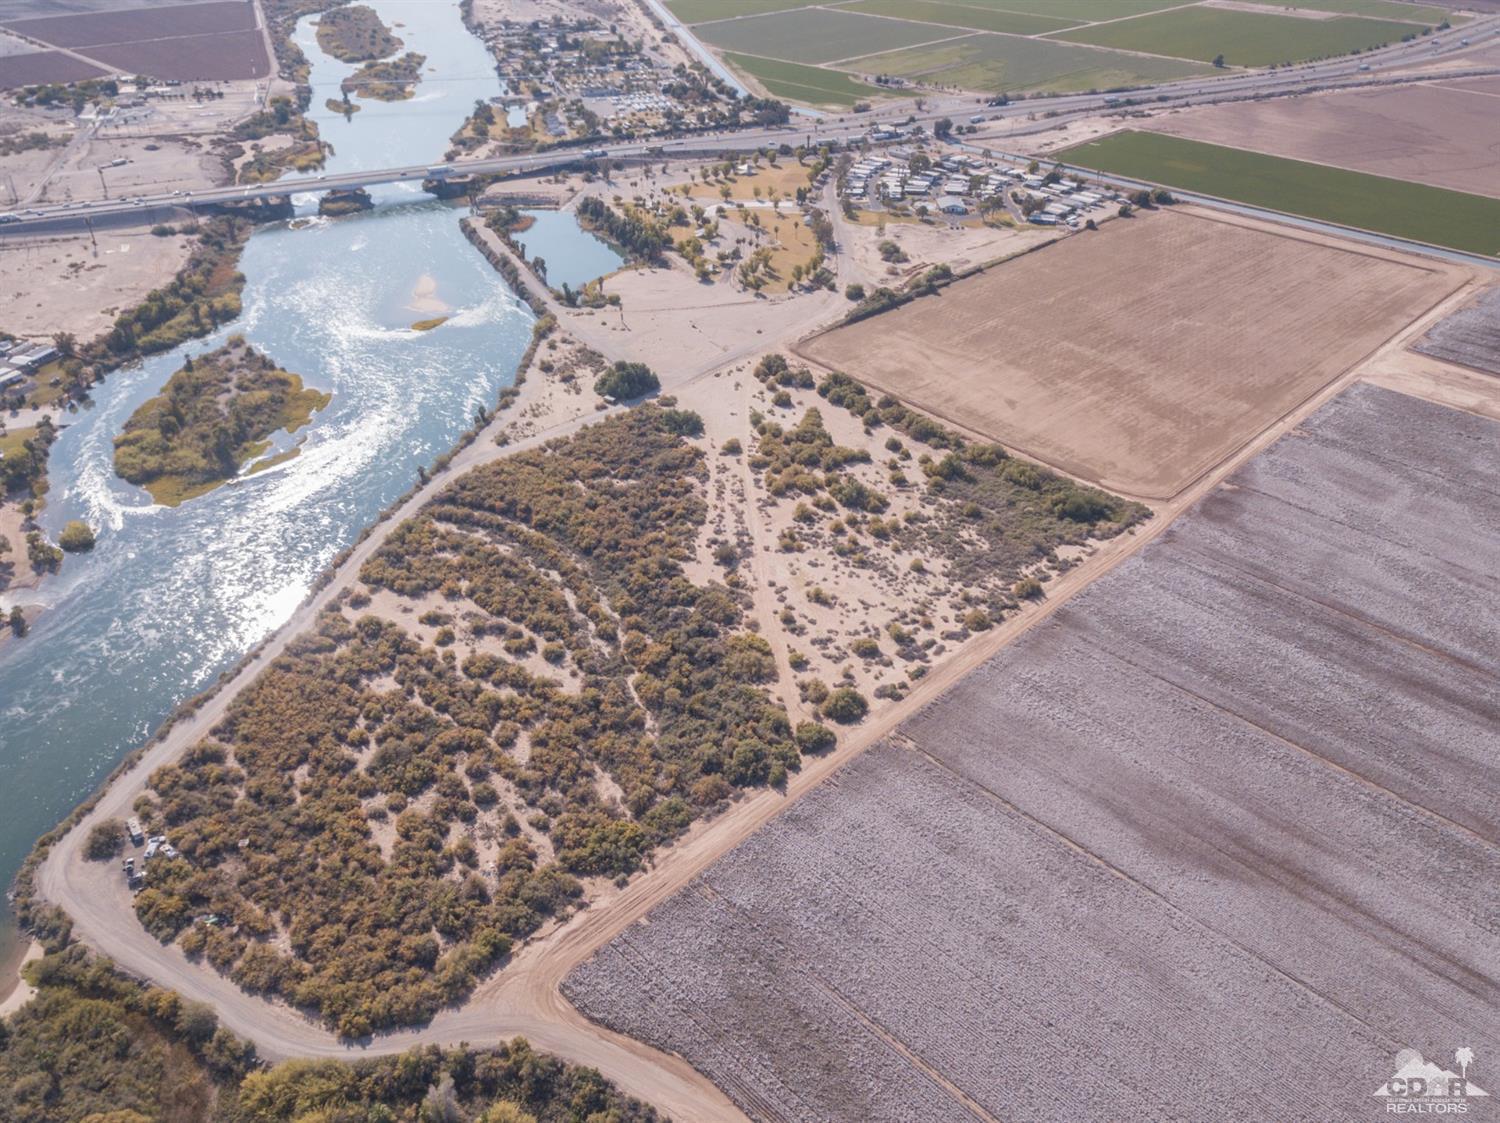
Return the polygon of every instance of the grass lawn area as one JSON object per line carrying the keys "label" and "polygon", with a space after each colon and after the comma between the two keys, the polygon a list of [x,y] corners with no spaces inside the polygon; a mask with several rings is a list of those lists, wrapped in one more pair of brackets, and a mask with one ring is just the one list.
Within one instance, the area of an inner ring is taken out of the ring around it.
{"label": "grass lawn area", "polygon": [[[32,375],[33,389],[26,395],[25,403],[29,408],[50,405],[58,401],[64,394],[64,374],[60,360],[55,360],[40,368]],[[54,379],[58,379],[58,385],[51,385]]]}
{"label": "grass lawn area", "polygon": [[859,101],[888,95],[885,90],[856,80],[844,73],[786,61],[725,52],[723,58],[734,68],[756,79],[774,96],[814,105],[851,106]]}
{"label": "grass lawn area", "polygon": [[27,428],[11,429],[0,435],[0,460],[22,450],[25,441],[33,437],[36,433],[36,426]]}
{"label": "grass lawn area", "polygon": [[1212,62],[1221,53],[1230,66],[1257,67],[1340,55],[1400,41],[1402,37],[1421,31],[1418,25],[1348,16],[1325,20],[1195,6],[1057,33],[1055,39]]}
{"label": "grass lawn area", "polygon": [[975,7],[961,2],[946,2],[942,0],[856,0],[841,7],[843,11],[900,18],[956,27],[1021,35],[1032,35],[1061,30],[1077,25],[1077,20],[1065,20],[1025,13]]}
{"label": "grass lawn area", "polygon": [[1292,214],[1480,254],[1500,257],[1500,199],[1486,197],[1154,133],[1126,131],[1084,143],[1057,154],[1063,162]]}
{"label": "grass lawn area", "polygon": [[1058,93],[1109,89],[1175,79],[1212,72],[1209,66],[1182,60],[1146,57],[1061,43],[1053,39],[1029,39],[1000,35],[977,33],[958,40],[892,52],[858,60],[856,67],[861,73],[894,75],[979,91],[1010,92],[1027,90]]}
{"label": "grass lawn area", "polygon": [[857,15],[826,9],[809,9],[716,23],[694,28],[699,38],[723,50],[803,63],[822,63],[929,42],[957,34],[953,29],[924,23]]}

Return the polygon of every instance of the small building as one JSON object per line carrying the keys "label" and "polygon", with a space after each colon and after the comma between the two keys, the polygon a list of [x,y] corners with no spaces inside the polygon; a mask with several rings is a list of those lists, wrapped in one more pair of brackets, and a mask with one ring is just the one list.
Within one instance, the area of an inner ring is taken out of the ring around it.
{"label": "small building", "polygon": [[13,350],[7,357],[9,364],[28,373],[59,357],[56,348],[46,344],[30,344]]}
{"label": "small building", "polygon": [[938,208],[942,213],[954,215],[963,215],[968,213],[968,208],[963,199],[954,195],[943,195],[937,202]]}

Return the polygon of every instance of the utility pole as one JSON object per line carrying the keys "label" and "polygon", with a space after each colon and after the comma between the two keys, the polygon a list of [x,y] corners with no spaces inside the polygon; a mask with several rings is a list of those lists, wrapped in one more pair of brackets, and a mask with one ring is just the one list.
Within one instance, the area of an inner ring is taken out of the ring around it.
{"label": "utility pole", "polygon": [[105,178],[103,165],[98,165],[96,169],[99,175],[103,195],[103,199],[107,200],[109,196],[107,185]]}
{"label": "utility pole", "polygon": [[98,249],[97,240],[94,233],[91,216],[85,215],[85,221],[90,237],[94,257],[98,256]]}

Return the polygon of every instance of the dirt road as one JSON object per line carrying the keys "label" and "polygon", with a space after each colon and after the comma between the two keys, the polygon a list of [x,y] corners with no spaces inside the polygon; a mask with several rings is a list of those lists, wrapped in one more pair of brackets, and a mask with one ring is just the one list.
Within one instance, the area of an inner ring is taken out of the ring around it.
{"label": "dirt road", "polygon": [[[89,814],[54,847],[37,874],[38,893],[73,916],[75,936],[111,957],[123,969],[214,1007],[226,1028],[255,1043],[266,1058],[356,1056],[399,1052],[421,1044],[488,1043],[523,1034],[538,1047],[573,1062],[594,1066],[627,1093],[647,1100],[678,1120],[742,1123],[745,1117],[718,1089],[684,1062],[586,1021],[560,994],[559,985],[572,969],[833,772],[868,748],[972,669],[1150,541],[1225,475],[1290,429],[1357,376],[1351,371],[1289,413],[1180,496],[1161,506],[1145,526],[1102,545],[1093,555],[1049,585],[1048,600],[996,628],[953,661],[933,671],[905,700],[873,719],[826,757],[809,760],[783,793],[768,790],[746,797],[711,822],[700,822],[621,893],[578,914],[545,937],[523,947],[502,972],[481,985],[463,1006],[443,1011],[426,1026],[349,1045],[288,1006],[249,996],[209,968],[189,961],[177,947],[163,947],[122,911],[122,892],[114,868],[82,860],[80,851],[90,826],[103,818],[124,816],[152,770],[176,758],[221,720],[237,692],[275,658],[355,576],[400,521],[414,514],[441,487],[478,464],[573,431],[600,415],[588,415],[501,449],[490,440],[498,420],[354,549],[327,588],[303,605],[221,692],[157,743],[132,770],[117,779]],[[769,340],[736,349],[706,370],[682,373],[665,384],[669,393],[709,376],[722,367],[776,344]],[[809,303],[804,332],[835,306]],[[1398,349],[1417,327],[1386,345]]]}

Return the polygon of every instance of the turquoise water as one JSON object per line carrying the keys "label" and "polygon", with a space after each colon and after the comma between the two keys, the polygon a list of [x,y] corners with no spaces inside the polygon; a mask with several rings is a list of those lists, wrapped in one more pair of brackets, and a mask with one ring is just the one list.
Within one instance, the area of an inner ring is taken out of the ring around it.
{"label": "turquoise water", "polygon": [[[110,375],[90,406],[71,416],[51,455],[45,526],[54,534],[68,518],[83,517],[100,531],[93,554],[73,557],[33,598],[47,606],[26,640],[0,645],[0,875],[7,884],[33,842],[91,793],[121,758],[141,743],[180,700],[197,692],[288,617],[325,565],[454,441],[511,381],[530,334],[531,316],[459,232],[457,211],[401,184],[375,190],[376,210],[337,220],[305,218],[257,230],[240,265],[247,278],[242,316],[215,336]],[[171,509],[151,505],[148,495],[112,475],[112,440],[132,410],[159,389],[187,353],[202,353],[237,332],[333,400],[283,448],[305,437],[297,458]],[[336,147],[328,172],[439,159],[476,99],[503,92],[484,48],[463,28],[456,4],[417,0],[368,0],[431,68],[414,100],[394,103],[367,101],[350,122],[321,108],[349,67],[321,55],[308,20],[296,35],[313,64],[313,114]],[[409,324],[442,312],[413,298],[428,285],[451,319],[432,332],[412,332]],[[0,943],[14,945],[14,929],[6,922]],[[316,210],[311,195],[299,199],[303,210]]]}

